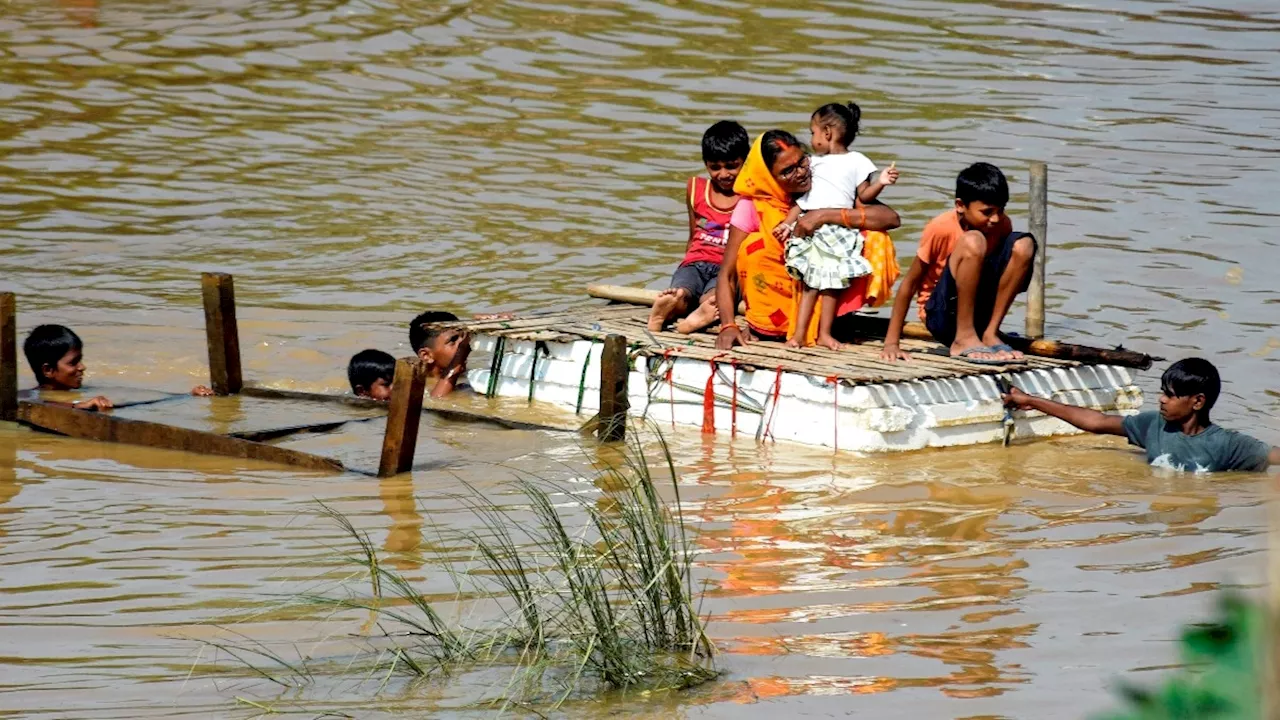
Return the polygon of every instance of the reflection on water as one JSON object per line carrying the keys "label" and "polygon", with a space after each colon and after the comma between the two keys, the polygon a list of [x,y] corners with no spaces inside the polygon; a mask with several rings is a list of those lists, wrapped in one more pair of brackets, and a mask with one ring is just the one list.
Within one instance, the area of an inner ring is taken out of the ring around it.
{"label": "reflection on water", "polygon": [[[62,321],[84,336],[91,384],[184,392],[205,377],[197,272],[212,268],[236,273],[246,376],[281,387],[345,390],[345,360],[367,346],[407,354],[406,321],[426,306],[463,312],[572,306],[587,280],[661,284],[683,250],[682,178],[699,171],[697,137],[712,120],[734,116],[755,133],[776,125],[803,131],[808,111],[822,102],[855,98],[866,112],[859,150],[904,172],[885,198],[903,213],[899,255],[909,258],[922,223],[945,207],[954,173],[972,159],[992,159],[1009,170],[1019,206],[1027,158],[1051,162],[1049,334],[1173,357],[1200,352],[1220,363],[1227,381],[1217,419],[1280,442],[1278,293],[1266,270],[1279,258],[1271,206],[1280,115],[1273,98],[1280,13],[1270,3],[1209,1],[1193,8],[1148,0],[1116,0],[1098,5],[905,1],[891,6],[830,2],[803,8],[757,2],[431,2],[238,0],[220,3],[11,0],[0,14],[0,284],[19,293],[21,328]],[[908,701],[919,716],[1079,714],[1104,704],[1108,679],[1173,661],[1167,639],[1221,583],[1257,583],[1264,522],[1257,479],[1161,476],[1117,444],[1093,439],[859,459],[678,435],[672,440],[697,534],[714,634],[726,651],[724,681],[683,697],[609,703],[605,712],[670,715],[889,713]],[[500,498],[507,466],[581,483],[575,436],[426,422],[422,440],[432,467],[398,480],[302,474],[267,466],[77,442],[0,426],[0,705],[24,716],[225,716],[232,692],[205,679],[184,684],[200,622],[255,615],[263,598],[331,570],[339,531],[315,517],[315,498],[353,515],[393,563],[435,594],[451,586],[426,560],[447,528],[468,527],[468,513],[449,495],[467,484]],[[372,466],[376,421],[341,435],[303,438],[299,449],[330,449]],[[413,716],[466,692],[428,687],[388,702],[387,714]],[[252,424],[254,417],[185,400],[190,423]],[[312,638],[314,622],[264,620],[249,629],[274,638]],[[355,699],[325,687],[335,709]],[[355,627],[337,619],[319,632],[350,632]]]}

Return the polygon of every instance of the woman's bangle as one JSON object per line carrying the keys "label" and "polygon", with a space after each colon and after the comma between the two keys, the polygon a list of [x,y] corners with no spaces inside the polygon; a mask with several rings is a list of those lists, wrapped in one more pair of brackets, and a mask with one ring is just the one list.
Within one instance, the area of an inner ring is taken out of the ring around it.
{"label": "woman's bangle", "polygon": [[849,228],[853,227],[848,213],[848,209],[841,209],[840,213],[841,223],[844,227]]}
{"label": "woman's bangle", "polygon": [[859,220],[858,229],[865,229],[866,225],[866,210],[865,205],[859,205]]}

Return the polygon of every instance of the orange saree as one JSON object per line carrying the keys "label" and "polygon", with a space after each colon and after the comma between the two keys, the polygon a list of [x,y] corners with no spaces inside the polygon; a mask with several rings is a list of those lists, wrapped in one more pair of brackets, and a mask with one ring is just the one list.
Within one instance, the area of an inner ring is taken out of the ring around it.
{"label": "orange saree", "polygon": [[[752,201],[759,218],[759,229],[745,238],[739,247],[737,265],[739,289],[746,306],[745,318],[754,333],[775,338],[791,337],[791,321],[798,313],[801,285],[788,272],[785,265],[785,246],[774,237],[773,229],[784,220],[792,202],[791,197],[780,188],[763,159],[760,136],[756,139],[734,187],[736,194]],[[888,299],[899,272],[892,242],[886,233],[872,232],[864,235],[864,255],[874,269],[874,274],[855,282],[840,295],[837,314],[851,312],[865,306],[878,306]],[[804,344],[811,344],[816,340],[819,312],[814,312],[809,327],[805,329]]]}

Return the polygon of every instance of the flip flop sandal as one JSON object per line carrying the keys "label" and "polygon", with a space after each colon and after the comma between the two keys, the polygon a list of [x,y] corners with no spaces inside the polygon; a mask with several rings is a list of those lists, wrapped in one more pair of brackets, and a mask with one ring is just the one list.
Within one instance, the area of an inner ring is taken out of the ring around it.
{"label": "flip flop sandal", "polygon": [[[1013,347],[1005,343],[1000,343],[990,346],[991,351],[996,352],[1005,352],[1011,354],[1016,351]],[[1025,358],[1013,358],[1008,360],[1000,361],[1004,364],[1009,365],[1026,365],[1027,362]]]}
{"label": "flip flop sandal", "polygon": [[1017,364],[1017,362],[997,359],[972,357],[972,355],[982,353],[993,353],[998,352],[994,349],[986,346],[977,346],[968,349],[955,356],[950,356],[955,359],[977,365],[992,366],[1002,366],[1010,364]]}

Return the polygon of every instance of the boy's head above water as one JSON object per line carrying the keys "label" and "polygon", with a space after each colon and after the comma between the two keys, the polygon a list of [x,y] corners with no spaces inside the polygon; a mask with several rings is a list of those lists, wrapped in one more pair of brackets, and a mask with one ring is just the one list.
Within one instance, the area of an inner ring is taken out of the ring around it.
{"label": "boy's head above water", "polygon": [[1210,411],[1218,399],[1221,388],[1220,376],[1215,366],[1208,361],[1200,358],[1188,358],[1175,363],[1166,370],[1161,379],[1161,394],[1159,398],[1159,410],[1163,419],[1168,423],[1183,424],[1194,416],[1201,426],[1210,425]]}
{"label": "boy's head above water", "polygon": [[61,325],[40,325],[32,330],[24,342],[24,352],[41,389],[60,390],[75,390],[82,386],[85,369],[82,359],[83,342],[71,329]]}
{"label": "boy's head above water", "polygon": [[993,229],[1001,222],[1009,197],[1009,190],[1006,178],[998,167],[984,162],[979,162],[971,165],[961,172],[957,178],[955,200],[957,213],[961,216],[962,224],[980,230]]}
{"label": "boy's head above water", "polygon": [[470,338],[465,330],[457,328],[439,328],[437,324],[458,321],[457,315],[442,311],[429,311],[420,314],[412,320],[410,327],[410,344],[416,354],[428,366],[430,374],[437,376],[442,374],[450,368],[459,360],[464,360],[470,349]]}
{"label": "boy's head above water", "polygon": [[366,349],[353,356],[349,362],[347,373],[353,394],[360,397],[366,397],[380,401],[386,401],[390,399],[396,361],[392,355],[375,349]]}
{"label": "boy's head above water", "polygon": [[830,154],[837,144],[846,149],[852,145],[858,133],[861,111],[856,103],[850,102],[844,105],[836,103],[829,103],[819,108],[812,114],[810,127],[813,152],[818,155]]}
{"label": "boy's head above water", "polygon": [[745,129],[738,122],[723,120],[713,125],[705,131],[702,141],[702,157],[712,183],[721,194],[734,195],[733,186],[750,151],[750,139]]}

